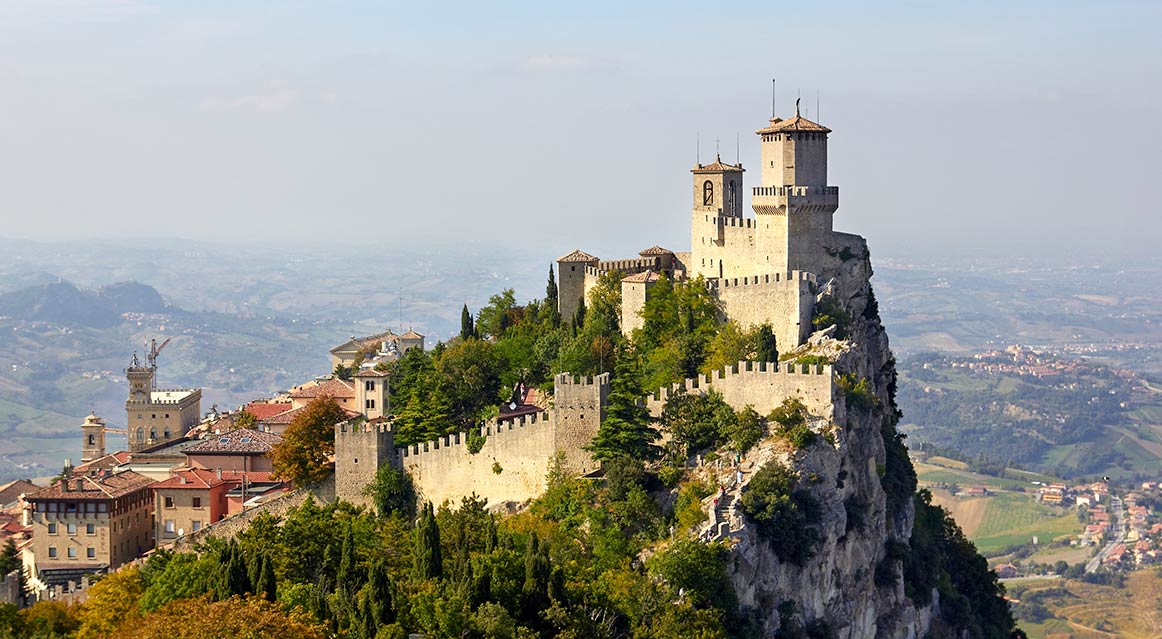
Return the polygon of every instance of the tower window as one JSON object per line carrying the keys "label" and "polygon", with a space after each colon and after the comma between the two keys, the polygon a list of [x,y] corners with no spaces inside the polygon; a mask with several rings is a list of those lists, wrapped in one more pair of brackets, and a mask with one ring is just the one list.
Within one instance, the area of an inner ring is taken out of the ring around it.
{"label": "tower window", "polygon": [[90,446],[94,446],[96,442],[95,439],[96,439],[94,434],[89,434],[88,437],[88,445]]}
{"label": "tower window", "polygon": [[709,180],[705,180],[703,187],[703,206],[711,206],[714,202],[714,188],[713,183]]}

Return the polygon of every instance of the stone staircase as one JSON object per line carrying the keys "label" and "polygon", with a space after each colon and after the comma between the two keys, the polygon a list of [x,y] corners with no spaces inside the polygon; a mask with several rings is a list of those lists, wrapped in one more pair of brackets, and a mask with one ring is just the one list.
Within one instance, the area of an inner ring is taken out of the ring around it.
{"label": "stone staircase", "polygon": [[741,491],[747,480],[747,473],[740,468],[733,472],[728,484],[724,484],[725,490],[720,489],[711,496],[703,500],[703,508],[707,514],[707,520],[699,533],[699,538],[703,541],[708,543],[718,541],[741,529],[743,517],[740,507],[740,501]]}

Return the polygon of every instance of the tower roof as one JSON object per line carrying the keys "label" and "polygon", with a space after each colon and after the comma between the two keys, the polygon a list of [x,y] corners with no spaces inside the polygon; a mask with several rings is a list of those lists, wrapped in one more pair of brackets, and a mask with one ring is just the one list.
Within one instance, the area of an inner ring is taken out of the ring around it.
{"label": "tower roof", "polygon": [[576,250],[566,255],[558,258],[557,262],[596,262],[600,260],[598,258],[589,254],[579,250]]}
{"label": "tower roof", "polygon": [[803,117],[797,113],[794,117],[787,120],[781,120],[778,118],[772,118],[769,125],[762,129],[756,131],[756,134],[763,134],[779,132],[796,131],[800,131],[830,133],[830,129]]}
{"label": "tower roof", "polygon": [[624,278],[623,277],[622,282],[637,283],[650,283],[658,281],[660,278],[659,274],[652,270],[647,270]]}
{"label": "tower roof", "polygon": [[644,250],[639,253],[640,256],[674,255],[673,251],[664,248],[657,245],[651,247]]}
{"label": "tower roof", "polygon": [[731,165],[722,162],[720,156],[716,155],[716,162],[706,165],[698,165],[690,171],[695,174],[706,173],[735,172],[744,172],[741,163],[737,165]]}

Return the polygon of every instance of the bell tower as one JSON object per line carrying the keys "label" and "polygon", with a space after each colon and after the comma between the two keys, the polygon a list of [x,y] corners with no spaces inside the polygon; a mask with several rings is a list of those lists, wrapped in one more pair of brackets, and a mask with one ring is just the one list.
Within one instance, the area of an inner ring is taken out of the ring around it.
{"label": "bell tower", "polygon": [[818,274],[821,269],[825,246],[833,232],[833,215],[838,207],[838,187],[827,185],[827,139],[831,130],[800,115],[797,101],[795,117],[787,120],[772,118],[767,126],[755,132],[761,137],[761,184],[752,189],[752,205],[756,214],[756,227],[764,231],[755,238],[758,252],[767,255],[776,272],[805,271]]}
{"label": "bell tower", "polygon": [[90,413],[85,419],[82,425],[82,434],[83,438],[81,463],[86,463],[105,456],[105,422],[93,413]]}
{"label": "bell tower", "polygon": [[740,228],[742,220],[742,194],[744,169],[741,164],[733,165],[722,162],[720,156],[716,156],[715,162],[707,165],[698,164],[691,169],[693,194],[691,236],[692,248],[690,270],[692,275],[702,275],[708,278],[723,277],[725,260],[731,257],[738,258],[726,244],[727,227]]}

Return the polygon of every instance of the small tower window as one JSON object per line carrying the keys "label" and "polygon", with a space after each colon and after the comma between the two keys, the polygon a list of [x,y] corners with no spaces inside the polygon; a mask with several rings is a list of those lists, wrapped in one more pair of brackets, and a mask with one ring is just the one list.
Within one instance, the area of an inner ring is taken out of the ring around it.
{"label": "small tower window", "polygon": [[88,445],[93,447],[96,443],[96,439],[94,434],[90,433],[88,436]]}
{"label": "small tower window", "polygon": [[736,205],[736,184],[734,180],[730,180],[728,190],[726,194],[727,200],[727,211],[732,214],[737,214]]}
{"label": "small tower window", "polygon": [[709,180],[705,180],[703,187],[703,206],[712,206],[714,202],[714,188],[713,183]]}

